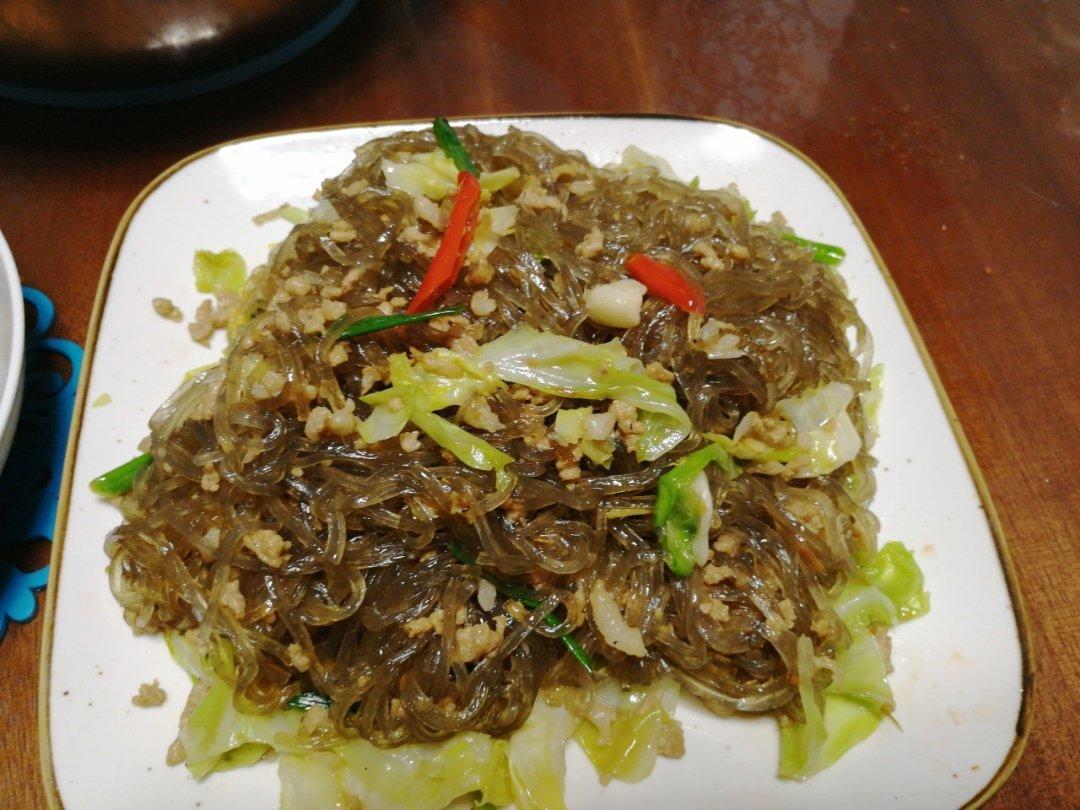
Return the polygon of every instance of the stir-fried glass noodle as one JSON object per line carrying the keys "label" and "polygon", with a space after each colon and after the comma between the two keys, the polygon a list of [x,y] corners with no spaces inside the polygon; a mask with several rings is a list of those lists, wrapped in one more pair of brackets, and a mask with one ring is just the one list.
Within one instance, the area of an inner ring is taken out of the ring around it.
{"label": "stir-fried glass noodle", "polygon": [[[366,739],[378,749],[447,740],[465,731],[505,740],[545,700],[577,719],[590,717],[602,691],[673,681],[716,713],[776,713],[785,737],[784,775],[804,777],[840,756],[828,740],[839,699],[868,712],[864,737],[889,710],[886,626],[926,608],[920,580],[902,547],[877,549],[871,443],[877,391],[870,369],[870,338],[834,265],[842,252],[795,237],[779,217],[761,221],[735,189],[702,190],[674,179],[665,164],[631,148],[620,165],[600,168],[528,131],[492,136],[466,126],[457,132],[480,177],[470,174],[454,142],[426,131],[404,132],[363,145],[348,170],[323,184],[319,203],[250,277],[231,314],[229,346],[221,362],[184,383],[155,414],[133,487],[117,498],[125,520],[106,540],[111,587],[134,631],[182,637],[234,691],[236,709],[254,715],[324,706],[319,741]],[[398,326],[394,318],[345,331],[359,319],[403,312],[445,311]],[[593,714],[593,749],[604,746],[603,724]],[[659,752],[679,755],[669,733]]]}

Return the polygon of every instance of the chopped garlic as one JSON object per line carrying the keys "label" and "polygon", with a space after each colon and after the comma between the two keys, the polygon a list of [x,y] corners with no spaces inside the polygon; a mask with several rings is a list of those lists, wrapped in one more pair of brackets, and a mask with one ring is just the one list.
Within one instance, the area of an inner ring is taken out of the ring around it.
{"label": "chopped garlic", "polygon": [[478,584],[477,597],[477,601],[479,605],[484,611],[489,612],[494,608],[496,599],[496,590],[494,585],[489,581],[485,579],[481,579]]}
{"label": "chopped garlic", "polygon": [[636,326],[640,323],[640,314],[646,287],[638,281],[631,279],[622,279],[617,281],[590,288],[585,292],[584,297],[587,314],[590,320],[600,325],[621,328],[628,328]]}
{"label": "chopped garlic", "polygon": [[616,649],[634,657],[645,657],[647,653],[640,629],[629,625],[622,614],[614,596],[609,592],[602,581],[597,580],[590,591],[589,601],[597,627],[606,642]]}
{"label": "chopped garlic", "polygon": [[284,553],[289,549],[290,543],[284,540],[278,532],[270,529],[261,529],[248,533],[243,539],[244,544],[253,551],[260,561],[272,568],[280,568],[282,564],[288,560],[288,555]]}

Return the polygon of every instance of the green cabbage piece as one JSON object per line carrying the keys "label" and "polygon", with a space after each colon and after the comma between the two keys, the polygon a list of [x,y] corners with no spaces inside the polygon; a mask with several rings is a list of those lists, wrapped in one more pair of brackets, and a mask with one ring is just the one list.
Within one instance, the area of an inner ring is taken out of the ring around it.
{"label": "green cabbage piece", "polygon": [[421,409],[414,409],[411,415],[412,422],[442,447],[448,450],[463,463],[474,469],[485,471],[495,470],[497,478],[497,486],[501,489],[505,481],[505,468],[514,459],[478,436],[431,412]]}
{"label": "green cabbage piece", "polygon": [[[733,456],[759,464],[775,463],[784,465],[793,477],[814,477],[828,474],[857,457],[863,442],[846,409],[855,395],[850,385],[837,382],[831,382],[819,387],[808,390],[797,396],[779,400],[773,415],[789,423],[796,432],[796,442],[790,446],[776,447],[750,436],[741,436],[738,441],[722,435],[707,434],[707,437],[719,443]],[[753,418],[748,414],[744,419]]]}
{"label": "green cabbage piece", "polygon": [[549,706],[541,696],[535,702],[531,713],[521,728],[512,734],[508,742],[507,761],[515,806],[520,810],[564,810],[565,750],[567,742],[574,730],[575,720],[565,708]]}
{"label": "green cabbage piece", "polygon": [[577,721],[563,707],[552,707],[539,698],[524,725],[504,741],[479,732],[464,732],[440,743],[410,744],[384,750],[362,739],[350,739],[315,750],[301,728],[303,712],[284,709],[263,714],[249,713],[236,708],[232,687],[217,673],[233,669],[233,658],[224,644],[214,656],[197,648],[189,638],[173,634],[166,641],[175,659],[205,691],[179,735],[188,753],[188,768],[197,779],[219,770],[253,764],[271,751],[278,752],[282,810],[321,810],[362,806],[365,810],[440,810],[463,796],[475,796],[476,803],[504,806],[513,803],[520,810],[559,810],[564,807],[565,748]]}
{"label": "green cabbage piece", "polygon": [[900,619],[895,603],[881,590],[854,577],[846,583],[840,594],[833,603],[834,609],[849,629],[856,628],[866,628],[877,625],[888,627],[895,625]]}
{"label": "green cabbage piece", "polygon": [[678,403],[674,387],[648,377],[640,360],[629,356],[617,340],[598,345],[568,337],[545,332],[523,325],[482,346],[475,356],[476,362],[504,381],[518,383],[551,395],[591,400],[619,399],[639,408],[646,430],[639,438],[636,454],[639,460],[654,460],[675,447],[689,435],[692,425],[689,417]]}
{"label": "green cabbage piece", "polygon": [[717,463],[729,478],[735,479],[742,472],[728,452],[718,443],[714,442],[681,458],[658,482],[657,497],[654,509],[654,525],[664,551],[665,563],[676,576],[688,576],[696,565],[705,565],[708,553],[708,536],[713,510],[713,500],[704,471],[710,463]]}
{"label": "green cabbage piece", "polygon": [[508,743],[477,732],[465,732],[440,743],[408,744],[390,749],[382,749],[361,738],[335,746],[332,750],[341,760],[340,782],[344,793],[357,800],[365,810],[440,810],[460,796],[479,791],[484,800],[501,806],[513,800],[508,772],[507,755]]}
{"label": "green cabbage piece", "polygon": [[878,434],[878,427],[880,406],[883,398],[884,364],[876,364],[871,368],[867,378],[870,387],[868,391],[864,392],[859,395],[866,421],[868,442],[872,442]]}
{"label": "green cabbage piece", "polygon": [[321,752],[294,752],[281,757],[282,810],[313,810],[324,807],[362,807],[366,810],[440,810],[461,797],[472,794],[477,804],[503,806],[514,803],[519,810],[560,810],[564,807],[565,747],[575,722],[565,709],[550,707],[540,698],[523,726],[506,740],[498,740],[479,732],[464,732],[442,743],[411,744],[383,750],[362,739],[341,743]]}
{"label": "green cabbage piece", "polygon": [[862,572],[872,586],[884,593],[894,603],[900,622],[920,616],[929,611],[929,596],[924,587],[924,577],[911,552],[899,542],[893,541],[884,545],[870,562],[862,568]]}
{"label": "green cabbage piece", "polygon": [[805,449],[808,464],[798,473],[798,477],[813,477],[828,474],[856,457],[862,445],[862,441],[846,409],[854,396],[854,390],[847,383],[832,382],[794,397],[778,401],[776,411],[794,425],[800,446]]}
{"label": "green cabbage piece", "polygon": [[[422,195],[436,202],[456,192],[458,170],[452,161],[439,149],[432,152],[410,154],[398,162],[383,158],[381,166],[387,187],[402,191],[414,197]],[[479,177],[479,183],[485,198],[514,182],[521,175],[517,167],[508,167],[495,172],[482,172]]]}
{"label": "green cabbage piece", "polygon": [[929,610],[929,597],[924,588],[923,576],[911,552],[896,541],[886,544],[846,585],[833,605],[852,635],[851,644],[836,657],[836,675],[824,691],[821,705],[815,701],[812,686],[814,668],[812,643],[808,637],[800,637],[797,647],[801,698],[806,718],[804,724],[781,719],[781,755],[779,773],[784,778],[804,779],[830,766],[852,747],[870,735],[893,708],[893,696],[887,680],[887,662],[872,633],[924,614]]}
{"label": "green cabbage piece", "polygon": [[[272,749],[286,748],[297,738],[301,717],[297,712],[274,712],[266,714],[244,713],[235,707],[233,687],[217,674],[208,654],[201,654],[189,641],[172,634],[166,641],[174,657],[193,679],[205,686],[205,693],[188,717],[178,734],[187,754],[186,765],[194,777],[200,778],[210,773],[254,764]],[[224,652],[217,668],[231,669],[231,657]]]}
{"label": "green cabbage piece", "polygon": [[609,466],[615,447],[613,439],[609,438],[601,440],[584,438],[584,418],[593,415],[593,410],[589,407],[571,409],[561,409],[557,411],[554,426],[554,432],[557,439],[560,443],[567,446],[577,444],[586,457],[605,468]]}
{"label": "green cabbage piece", "polygon": [[279,777],[281,785],[280,806],[284,810],[351,810],[357,803],[344,792],[343,783],[344,762],[340,756],[332,752],[309,751],[295,754],[283,754],[279,761]]}
{"label": "green cabbage piece", "polygon": [[679,179],[668,161],[660,156],[647,152],[636,146],[632,145],[625,148],[621,156],[619,167],[628,171],[644,168],[651,168],[656,169],[659,176],[665,179],[678,181]]}
{"label": "green cabbage piece", "polygon": [[826,688],[826,694],[836,694],[855,701],[880,714],[890,712],[894,706],[893,694],[887,680],[887,665],[880,648],[871,633],[864,629],[854,629],[852,633],[852,643],[836,657],[838,672],[830,686]]}
{"label": "green cabbage piece", "polygon": [[[646,429],[638,441],[637,453],[639,460],[653,460],[679,444],[689,434],[692,422],[678,403],[673,386],[648,378],[640,361],[628,356],[617,340],[601,346],[520,326],[483,346],[471,357],[446,349],[435,349],[411,361],[405,354],[392,355],[388,362],[390,387],[360,398],[372,407],[372,412],[360,425],[360,436],[369,444],[398,435],[410,421],[466,464],[480,470],[494,470],[504,484],[505,468],[513,459],[484,440],[435,414],[446,407],[463,405],[474,395],[488,396],[506,382],[516,382],[549,394],[593,400],[620,399],[638,407]],[[602,441],[587,449],[599,464],[607,460]]]}
{"label": "green cabbage piece", "polygon": [[819,723],[813,730],[807,724],[781,724],[781,751],[779,773],[783,778],[806,779],[835,763],[850,749],[873,733],[880,723],[881,715],[857,702],[846,697],[827,693],[824,697],[824,704]]}
{"label": "green cabbage piece", "polygon": [[[362,397],[361,401],[373,406],[372,413],[360,424],[360,436],[369,443],[385,440],[399,434],[410,421],[438,444],[451,452],[463,463],[475,469],[496,472],[499,487],[506,483],[505,467],[514,459],[484,440],[435,413],[447,407],[464,404],[474,394],[487,395],[501,385],[499,380],[458,354],[445,349],[438,349],[426,354],[415,367],[404,353],[392,355],[388,362],[390,387]],[[423,365],[453,374],[428,371]]]}
{"label": "green cabbage piece", "polygon": [[247,268],[244,260],[235,250],[227,249],[219,252],[200,250],[194,254],[193,268],[196,280],[196,287],[199,292],[217,295],[225,293],[239,293],[244,287],[247,275]]}
{"label": "green cabbage piece", "polygon": [[468,251],[468,260],[473,263],[485,257],[493,251],[500,238],[513,233],[516,225],[516,217],[518,209],[516,205],[507,205],[495,207],[485,207],[480,211],[473,239]]}
{"label": "green cabbage piece", "polygon": [[613,779],[631,783],[640,781],[649,776],[654,768],[659,751],[661,737],[666,733],[679,733],[673,716],[679,693],[679,685],[671,678],[665,677],[645,687],[635,687],[625,691],[611,678],[596,687],[592,706],[584,719],[579,722],[574,735],[596,770],[602,783],[606,784]]}
{"label": "green cabbage piece", "polygon": [[706,433],[705,438],[717,443],[734,458],[759,464],[774,462],[782,464],[790,462],[799,457],[801,450],[798,446],[782,447],[774,447],[752,437],[744,436],[737,442],[730,437],[722,434]]}

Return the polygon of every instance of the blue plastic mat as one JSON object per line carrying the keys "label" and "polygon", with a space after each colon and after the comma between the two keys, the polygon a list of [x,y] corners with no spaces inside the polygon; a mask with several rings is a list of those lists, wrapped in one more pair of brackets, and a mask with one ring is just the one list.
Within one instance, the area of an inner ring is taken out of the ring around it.
{"label": "blue plastic mat", "polygon": [[44,588],[48,580],[48,565],[26,572],[5,559],[19,554],[15,546],[53,538],[66,447],[83,357],[83,349],[71,341],[50,337],[55,313],[51,300],[38,290],[23,286],[24,306],[36,311],[33,327],[27,329],[24,392],[12,448],[0,477],[0,637],[2,641],[9,621],[28,622],[37,612],[35,592]]}

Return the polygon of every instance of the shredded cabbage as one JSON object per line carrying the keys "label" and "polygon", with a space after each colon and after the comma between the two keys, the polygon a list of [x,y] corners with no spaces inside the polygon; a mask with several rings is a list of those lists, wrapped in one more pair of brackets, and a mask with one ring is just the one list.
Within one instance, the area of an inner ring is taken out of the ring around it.
{"label": "shredded cabbage", "polygon": [[662,737],[666,734],[681,739],[681,730],[672,718],[679,695],[679,685],[671,677],[664,677],[645,687],[636,687],[625,691],[613,679],[607,679],[595,688],[593,702],[585,718],[578,725],[574,735],[596,770],[602,783],[607,784],[612,778],[631,783],[641,781],[651,774],[662,745]]}
{"label": "shredded cabbage", "polygon": [[918,617],[929,611],[929,595],[924,589],[924,580],[923,575],[911,552],[899,542],[893,541],[884,545],[873,559],[863,567],[862,572],[872,586],[884,593],[895,605],[900,621]]}
{"label": "shredded cabbage", "polygon": [[806,451],[810,463],[798,473],[797,477],[812,477],[828,474],[857,456],[862,444],[859,434],[847,412],[847,408],[854,395],[852,387],[844,383],[830,382],[824,386],[805,392],[799,396],[779,401],[775,409],[792,423],[797,433],[798,444]]}
{"label": "shredded cabbage", "polygon": [[[653,460],[678,445],[690,433],[691,421],[678,403],[673,387],[648,377],[640,360],[628,356],[619,341],[598,345],[521,326],[482,346],[471,358],[444,348],[423,354],[414,365],[404,354],[392,355],[388,363],[391,387],[360,398],[373,407],[372,414],[360,426],[361,437],[370,444],[397,435],[409,421],[428,432],[415,417],[418,413],[425,425],[438,425],[438,433],[452,443],[443,445],[465,463],[482,456],[486,465],[475,468],[500,470],[513,459],[468,432],[451,430],[425,416],[452,405],[464,405],[473,394],[488,395],[504,382],[516,382],[545,393],[593,400],[618,399],[638,407],[646,429],[638,440],[637,455],[640,460]],[[600,445],[590,448],[600,458],[605,454]],[[432,439],[443,444],[435,434]]]}
{"label": "shredded cabbage", "polygon": [[497,245],[500,237],[514,233],[518,208],[515,204],[505,206],[484,208],[479,212],[476,230],[468,252],[468,259],[471,263],[488,256]]}
{"label": "shredded cabbage", "polygon": [[505,481],[505,467],[513,461],[512,457],[496,448],[486,441],[444,418],[424,409],[417,408],[413,410],[410,417],[415,425],[422,430],[435,442],[452,453],[463,463],[474,469],[486,471],[495,470],[500,489]]}
{"label": "shredded cabbage", "polygon": [[[433,413],[452,405],[464,405],[473,394],[488,395],[505,381],[523,384],[545,393],[593,400],[618,399],[638,407],[646,429],[637,442],[638,460],[653,460],[678,445],[690,432],[691,420],[678,403],[673,387],[646,376],[641,360],[628,356],[619,341],[599,345],[520,326],[480,348],[472,358],[446,349],[437,349],[422,356],[415,365],[404,354],[392,355],[388,363],[391,387],[360,398],[373,407],[371,415],[360,424],[360,435],[368,444],[398,435],[409,421],[474,469],[495,470],[500,476],[512,458],[481,439]],[[604,449],[599,444],[588,449],[603,460]]]}
{"label": "shredded cabbage", "polygon": [[695,565],[704,566],[708,557],[708,538],[713,512],[713,499],[705,469],[711,463],[717,463],[731,479],[738,477],[741,471],[724,447],[714,442],[681,458],[672,469],[659,479],[654,514],[654,524],[664,551],[665,563],[676,576],[689,576]]}
{"label": "shredded cabbage", "polygon": [[781,724],[781,753],[779,773],[783,778],[805,779],[825,769],[835,762],[854,746],[871,735],[880,723],[881,715],[847,697],[827,693],[824,697],[823,706],[815,716],[814,726],[803,724]]}
{"label": "shredded cabbage", "polygon": [[880,714],[890,712],[894,706],[893,694],[887,680],[887,663],[877,642],[868,629],[856,628],[852,630],[852,643],[836,657],[837,673],[826,692],[843,696],[856,701]]}
{"label": "shredded cabbage", "polygon": [[468,466],[481,470],[494,470],[502,483],[505,473],[505,468],[513,459],[484,440],[435,413],[447,407],[464,405],[472,396],[489,394],[502,384],[498,379],[480,369],[461,355],[446,349],[436,349],[420,359],[429,368],[438,368],[439,374],[420,365],[414,366],[405,354],[393,354],[388,361],[390,387],[362,397],[361,401],[373,406],[372,413],[360,424],[360,436],[369,444],[398,435],[409,421]]}
{"label": "shredded cabbage", "polygon": [[855,394],[851,386],[836,381],[779,401],[773,416],[791,425],[795,433],[795,443],[776,447],[752,436],[742,435],[753,421],[760,418],[756,411],[746,414],[732,437],[710,434],[706,436],[719,443],[733,456],[759,464],[781,464],[789,477],[814,477],[828,474],[857,457],[863,443],[847,411],[848,406]]}
{"label": "shredded cabbage", "polygon": [[193,268],[196,280],[196,287],[199,292],[220,295],[224,293],[238,294],[244,287],[247,275],[247,268],[244,260],[235,250],[228,249],[218,252],[203,250],[196,251],[194,255]]}
{"label": "shredded cabbage", "polygon": [[[410,154],[398,163],[384,158],[381,167],[388,188],[402,191],[414,197],[422,195],[436,202],[456,192],[458,171],[453,162],[440,150],[431,152]],[[495,172],[484,172],[480,174],[479,183],[485,198],[515,181],[521,175],[517,167],[508,167]]]}
{"label": "shredded cabbage", "polygon": [[896,541],[886,544],[846,585],[833,605],[852,635],[852,644],[836,656],[834,679],[824,690],[821,704],[815,701],[812,684],[814,670],[812,641],[807,636],[800,637],[797,648],[801,698],[806,718],[805,724],[781,720],[781,758],[779,772],[783,778],[805,779],[833,764],[850,748],[870,735],[893,708],[893,696],[887,680],[888,661],[873,636],[874,628],[887,628],[899,622],[922,615],[929,610],[929,598],[923,587],[923,576],[910,551]]}
{"label": "shredded cabbage", "polygon": [[[210,773],[254,764],[270,750],[296,738],[300,727],[300,715],[295,712],[275,712],[267,714],[250,714],[239,711],[234,704],[232,686],[220,677],[211,666],[208,655],[202,655],[188,642],[179,636],[171,634],[166,641],[174,657],[189,674],[206,688],[205,694],[187,718],[178,735],[187,755],[186,764],[193,776],[200,778]],[[220,662],[220,667],[231,668],[231,658]]]}
{"label": "shredded cabbage", "polygon": [[661,178],[678,181],[679,179],[668,161],[657,155],[645,151],[636,146],[632,145],[624,149],[619,166],[628,171],[644,168],[655,168]]}
{"label": "shredded cabbage", "polygon": [[868,445],[872,443],[877,436],[878,430],[879,411],[883,396],[884,364],[876,364],[871,368],[867,378],[870,386],[869,390],[859,395],[866,421],[866,432]]}
{"label": "shredded cabbage", "polygon": [[279,763],[279,776],[281,784],[280,807],[284,810],[350,810],[355,807],[355,802],[345,792],[342,784],[343,780],[344,762],[336,753],[311,751],[297,754],[282,754]]}
{"label": "shredded cabbage", "polygon": [[643,412],[641,418],[647,429],[639,438],[636,454],[639,460],[654,460],[675,447],[689,435],[692,425],[689,417],[678,403],[673,386],[648,378],[640,360],[627,355],[623,346],[615,340],[605,344],[592,344],[568,337],[540,331],[526,325],[521,325],[481,347],[475,358],[477,363],[505,381],[518,383],[548,394],[592,400],[617,399],[633,405]]}
{"label": "shredded cabbage", "polygon": [[[174,658],[206,691],[179,734],[187,752],[187,767],[197,779],[213,771],[253,764],[272,750],[278,752],[282,810],[321,810],[362,806],[366,810],[440,810],[461,797],[476,794],[477,801],[502,806],[513,803],[521,810],[559,810],[564,807],[565,747],[578,722],[564,707],[552,707],[539,698],[524,725],[504,741],[479,732],[463,732],[441,743],[414,743],[383,750],[362,739],[351,739],[314,750],[301,728],[303,712],[285,709],[264,714],[247,713],[235,708],[232,687],[217,674],[210,658],[186,638],[173,633],[167,641]],[[234,665],[224,648],[217,669],[229,669]]]}
{"label": "shredded cabbage", "polygon": [[589,602],[595,624],[606,642],[627,655],[638,657],[645,657],[647,652],[640,628],[628,624],[616,600],[607,589],[602,580],[596,580],[589,593]]}
{"label": "shredded cabbage", "polygon": [[513,799],[507,772],[507,743],[478,732],[464,732],[441,743],[414,743],[383,750],[362,739],[340,744],[331,749],[343,760],[341,783],[345,793],[356,799],[365,810],[440,810],[460,796],[476,791],[493,804],[507,804]]}
{"label": "shredded cabbage", "polygon": [[510,736],[508,750],[508,763],[514,801],[518,810],[564,810],[565,750],[567,742],[574,730],[575,720],[565,708],[549,706],[542,697],[537,699],[529,716],[521,728]]}
{"label": "shredded cabbage", "polygon": [[592,409],[588,407],[571,409],[561,409],[557,411],[554,426],[554,432],[557,440],[565,446],[578,445],[584,455],[594,462],[608,468],[614,452],[614,440],[610,438],[602,439],[591,439],[585,437],[585,419],[594,415]]}

